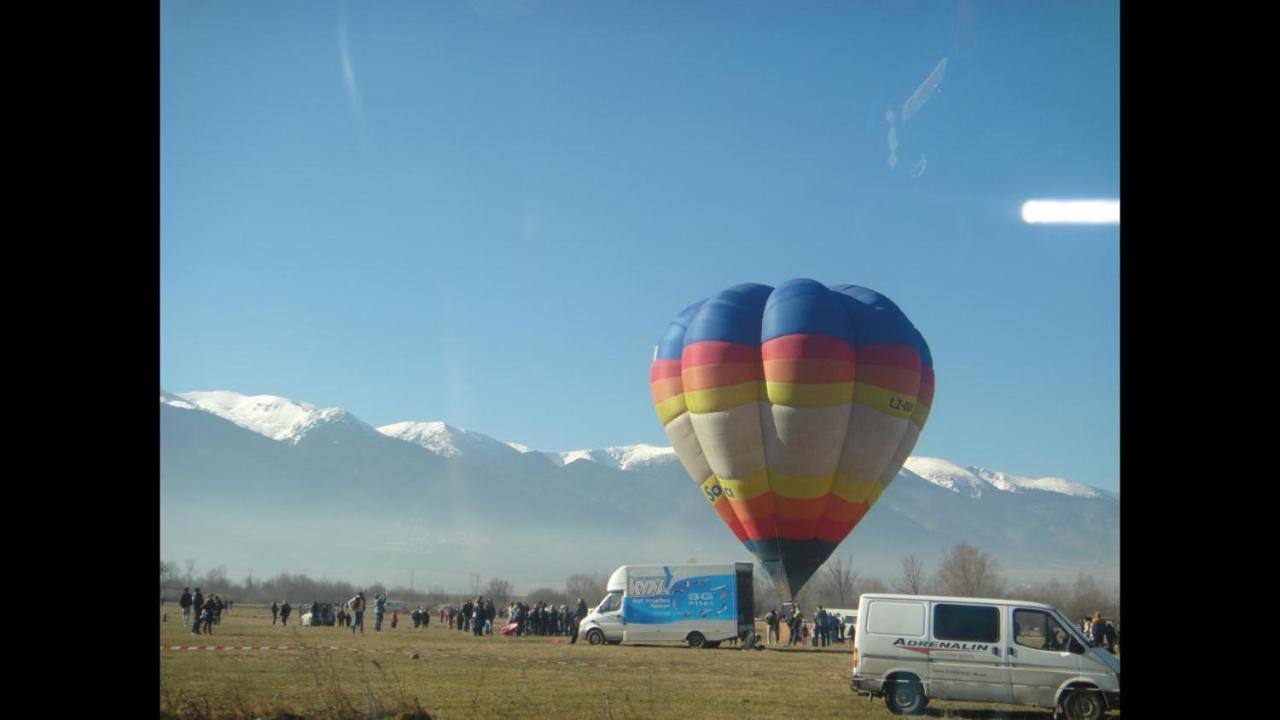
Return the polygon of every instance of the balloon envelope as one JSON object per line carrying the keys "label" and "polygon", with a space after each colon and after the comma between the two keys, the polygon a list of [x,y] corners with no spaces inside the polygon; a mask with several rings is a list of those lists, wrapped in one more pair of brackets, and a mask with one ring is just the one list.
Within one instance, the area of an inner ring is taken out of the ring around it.
{"label": "balloon envelope", "polygon": [[681,462],[719,516],[761,563],[784,599],[790,600],[866,514],[906,461],[926,421],[935,391],[932,359],[924,339],[893,302],[873,290],[851,285],[828,286],[801,278],[775,288],[756,284],[737,285],[685,309],[672,323],[655,349],[650,386],[657,413]]}

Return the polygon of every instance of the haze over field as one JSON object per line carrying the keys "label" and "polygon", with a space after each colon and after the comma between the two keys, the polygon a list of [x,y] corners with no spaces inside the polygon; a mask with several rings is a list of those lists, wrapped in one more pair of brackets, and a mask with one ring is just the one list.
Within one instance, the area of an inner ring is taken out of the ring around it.
{"label": "haze over field", "polygon": [[[624,563],[752,559],[714,513],[669,448],[644,444],[567,452],[544,452],[437,421],[405,421],[374,428],[349,412],[268,395],[249,396],[229,391],[170,393],[161,390],[161,557],[179,563],[192,558],[202,569],[224,564],[232,578],[290,572],[362,583],[408,584],[411,571],[419,588],[438,587],[457,593],[469,586],[470,573],[506,578],[524,592],[541,586],[560,587],[567,576],[581,572],[607,572]],[[1118,580],[1119,496],[1063,478],[1029,478],[937,458],[912,457],[867,517],[842,544],[834,557],[851,557],[859,571],[891,582],[899,575],[899,558],[911,552],[933,566],[944,551],[964,539],[993,554],[1013,582],[1069,581],[1084,572],[1111,584]]]}

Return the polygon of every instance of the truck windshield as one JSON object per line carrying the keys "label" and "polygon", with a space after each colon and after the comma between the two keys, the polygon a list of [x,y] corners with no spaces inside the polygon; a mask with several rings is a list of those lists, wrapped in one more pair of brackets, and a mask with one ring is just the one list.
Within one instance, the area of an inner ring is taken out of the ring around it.
{"label": "truck windshield", "polygon": [[599,604],[596,610],[597,613],[603,613],[612,612],[620,609],[622,595],[619,591],[607,595]]}

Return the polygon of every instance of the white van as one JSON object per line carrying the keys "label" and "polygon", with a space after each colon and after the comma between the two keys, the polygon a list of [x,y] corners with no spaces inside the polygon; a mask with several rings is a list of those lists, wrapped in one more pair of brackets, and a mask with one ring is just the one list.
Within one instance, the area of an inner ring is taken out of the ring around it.
{"label": "white van", "polygon": [[1120,661],[1101,647],[1092,647],[1078,628],[1054,607],[1038,603],[1008,600],[865,593],[860,599],[853,655],[852,691],[884,696],[889,709],[896,714],[919,714],[931,698],[1021,704],[1061,710],[1072,720],[1095,720],[1120,705]]}
{"label": "white van", "polygon": [[579,632],[589,644],[674,641],[687,642],[693,648],[716,647],[724,640],[745,637],[754,631],[752,563],[704,563],[678,565],[622,566],[611,575],[607,584],[607,594],[590,614],[580,622]]}

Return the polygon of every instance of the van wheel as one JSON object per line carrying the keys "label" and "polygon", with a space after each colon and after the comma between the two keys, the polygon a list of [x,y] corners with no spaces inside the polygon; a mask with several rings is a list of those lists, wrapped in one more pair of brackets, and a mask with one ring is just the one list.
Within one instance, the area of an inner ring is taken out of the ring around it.
{"label": "van wheel", "polygon": [[597,646],[604,643],[605,639],[603,632],[598,629],[592,629],[587,632],[586,637],[587,640],[590,645]]}
{"label": "van wheel", "polygon": [[690,633],[687,638],[688,643],[690,648],[698,649],[699,648],[703,648],[706,644],[705,636],[700,633],[695,631]]}
{"label": "van wheel", "polygon": [[919,683],[912,680],[900,680],[894,682],[887,691],[885,697],[887,706],[891,713],[910,715],[920,714],[927,705],[927,700]]}
{"label": "van wheel", "polygon": [[1100,694],[1095,689],[1087,688],[1077,688],[1066,696],[1062,702],[1062,709],[1068,720],[1098,720],[1103,717],[1105,711]]}

